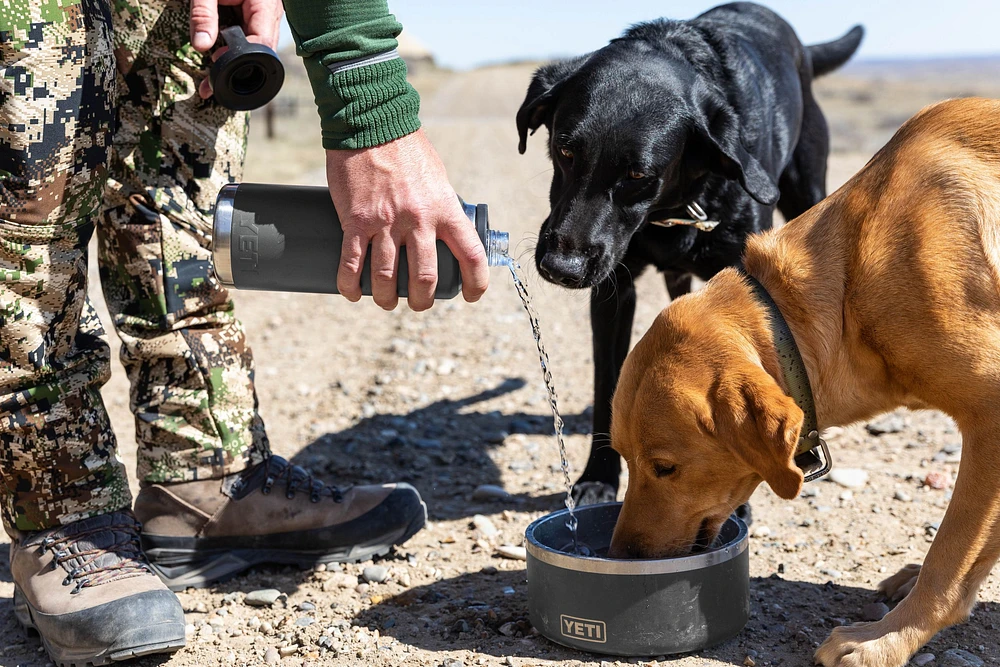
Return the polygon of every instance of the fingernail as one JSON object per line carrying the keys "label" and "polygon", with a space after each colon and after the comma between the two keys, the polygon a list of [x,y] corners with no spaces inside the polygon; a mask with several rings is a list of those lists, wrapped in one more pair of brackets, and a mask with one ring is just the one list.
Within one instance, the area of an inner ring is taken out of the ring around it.
{"label": "fingernail", "polygon": [[196,32],[192,41],[193,48],[200,50],[206,50],[212,46],[212,42],[210,34],[202,31],[203,32]]}

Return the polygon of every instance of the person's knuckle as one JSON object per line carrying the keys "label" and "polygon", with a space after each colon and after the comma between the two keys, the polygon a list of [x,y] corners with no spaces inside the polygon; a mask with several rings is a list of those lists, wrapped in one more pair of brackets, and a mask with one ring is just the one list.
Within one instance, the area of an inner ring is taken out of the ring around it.
{"label": "person's knuckle", "polygon": [[395,281],[396,277],[395,271],[391,268],[383,268],[372,271],[372,281],[380,283],[389,283]]}
{"label": "person's knuckle", "polygon": [[352,256],[346,256],[341,260],[340,266],[342,271],[351,274],[358,273],[361,269],[361,261],[360,257]]}
{"label": "person's knuckle", "polygon": [[193,3],[190,10],[190,18],[192,23],[201,23],[210,21],[215,18],[215,12],[209,3]]}
{"label": "person's knuckle", "polygon": [[416,272],[412,279],[412,283],[419,288],[431,289],[436,285],[438,278],[436,270],[421,270]]}

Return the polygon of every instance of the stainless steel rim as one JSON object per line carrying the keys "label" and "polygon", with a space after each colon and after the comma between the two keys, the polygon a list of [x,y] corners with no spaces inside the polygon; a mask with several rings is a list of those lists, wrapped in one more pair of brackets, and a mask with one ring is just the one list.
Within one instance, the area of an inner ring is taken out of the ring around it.
{"label": "stainless steel rim", "polygon": [[[535,529],[542,523],[548,521],[556,521],[569,514],[567,509],[544,516],[531,523],[526,530],[526,549],[529,555],[539,561],[555,567],[573,571],[615,575],[648,575],[677,573],[707,568],[732,560],[744,552],[748,545],[748,529],[744,522],[735,516],[728,520],[736,522],[739,531],[735,538],[723,546],[711,551],[678,558],[634,560],[573,556],[541,544],[534,537]],[[620,505],[620,503],[606,503],[587,507],[599,507],[613,505]]]}
{"label": "stainless steel rim", "polygon": [[227,184],[221,190],[218,196],[215,208],[213,230],[213,263],[216,275],[222,284],[229,287],[235,286],[233,277],[231,248],[232,244],[232,227],[234,208],[234,199],[240,184]]}

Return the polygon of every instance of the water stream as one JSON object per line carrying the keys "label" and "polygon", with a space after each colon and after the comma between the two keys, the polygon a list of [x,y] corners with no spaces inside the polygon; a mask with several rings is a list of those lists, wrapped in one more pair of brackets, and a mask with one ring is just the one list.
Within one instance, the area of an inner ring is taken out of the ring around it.
{"label": "water stream", "polygon": [[566,489],[565,505],[570,513],[566,525],[572,537],[572,543],[562,550],[581,555],[588,556],[593,554],[587,546],[579,543],[577,537],[578,520],[575,511],[575,504],[572,494],[572,485],[564,435],[564,423],[558,407],[558,398],[552,376],[549,357],[542,340],[539,318],[529,295],[519,263],[511,258],[508,264],[516,289],[530,321],[533,335],[539,355],[539,360],[553,418],[554,429],[559,449],[561,467]]}

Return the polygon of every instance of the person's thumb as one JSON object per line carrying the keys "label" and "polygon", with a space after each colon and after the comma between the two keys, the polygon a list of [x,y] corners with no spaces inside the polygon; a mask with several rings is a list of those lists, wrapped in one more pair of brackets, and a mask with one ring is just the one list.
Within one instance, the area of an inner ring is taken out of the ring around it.
{"label": "person's thumb", "polygon": [[190,23],[191,44],[198,52],[206,52],[211,49],[217,40],[219,24],[218,11],[218,0],[191,0]]}

